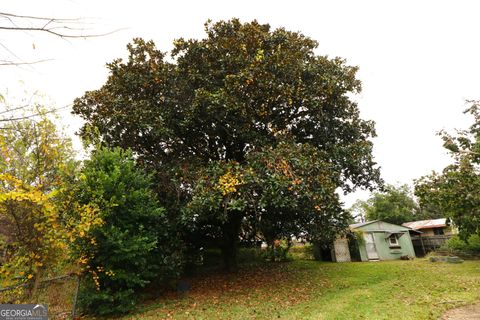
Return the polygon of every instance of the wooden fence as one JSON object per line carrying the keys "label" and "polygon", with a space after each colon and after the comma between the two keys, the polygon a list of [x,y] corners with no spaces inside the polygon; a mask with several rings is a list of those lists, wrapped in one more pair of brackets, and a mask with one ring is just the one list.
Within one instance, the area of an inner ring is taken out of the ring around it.
{"label": "wooden fence", "polygon": [[451,235],[446,235],[424,236],[411,236],[413,246],[417,257],[423,257],[428,253],[435,250],[439,249],[446,241],[452,237]]}

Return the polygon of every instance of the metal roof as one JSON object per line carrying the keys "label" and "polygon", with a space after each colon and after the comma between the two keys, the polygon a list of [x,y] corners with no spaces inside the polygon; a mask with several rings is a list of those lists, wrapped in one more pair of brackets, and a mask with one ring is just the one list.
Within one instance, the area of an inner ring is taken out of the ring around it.
{"label": "metal roof", "polygon": [[[351,230],[363,227],[363,226],[371,224],[378,222],[385,223],[389,225],[391,225],[399,227],[403,227],[405,228],[409,231],[421,234],[422,232],[411,228],[411,227],[403,225],[401,225],[401,226],[382,221],[383,220],[373,220],[371,221],[362,222],[360,223],[350,224],[349,227]],[[367,232],[390,232],[389,229],[382,229],[380,230],[370,230]]]}
{"label": "metal roof", "polygon": [[437,228],[442,227],[446,227],[447,225],[447,219],[445,218],[441,218],[439,219],[434,219],[417,221],[407,222],[402,224],[402,226],[408,227],[416,230],[421,229]]}
{"label": "metal roof", "polygon": [[361,227],[375,222],[379,221],[381,220],[371,220],[373,221],[369,221],[358,223],[352,224],[348,226],[352,229],[353,229]]}

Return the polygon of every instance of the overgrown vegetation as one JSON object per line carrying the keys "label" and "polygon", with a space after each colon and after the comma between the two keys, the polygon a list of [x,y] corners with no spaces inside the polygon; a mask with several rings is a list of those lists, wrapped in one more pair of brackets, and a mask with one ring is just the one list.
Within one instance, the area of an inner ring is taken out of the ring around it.
{"label": "overgrown vegetation", "polygon": [[466,240],[462,240],[459,236],[454,236],[447,241],[441,249],[445,249],[454,254],[472,254],[480,257],[480,236],[476,234],[471,234]]}

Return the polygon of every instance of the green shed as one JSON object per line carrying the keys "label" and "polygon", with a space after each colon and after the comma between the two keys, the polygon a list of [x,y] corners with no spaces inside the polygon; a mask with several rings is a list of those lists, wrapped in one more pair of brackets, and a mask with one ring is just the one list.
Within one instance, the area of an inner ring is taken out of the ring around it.
{"label": "green shed", "polygon": [[362,261],[381,260],[389,260],[400,259],[402,256],[415,257],[415,254],[410,235],[410,228],[385,222],[380,220],[374,220],[350,225],[350,229],[353,231],[362,231],[364,241],[359,241],[358,244],[360,256]]}

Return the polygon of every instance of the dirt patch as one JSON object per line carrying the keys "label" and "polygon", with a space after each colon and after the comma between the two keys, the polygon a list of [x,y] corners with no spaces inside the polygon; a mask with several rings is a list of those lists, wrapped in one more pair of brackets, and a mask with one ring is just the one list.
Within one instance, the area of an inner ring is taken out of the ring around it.
{"label": "dirt patch", "polygon": [[439,319],[443,320],[463,320],[480,319],[480,303],[478,304],[470,305],[462,307],[449,310]]}

